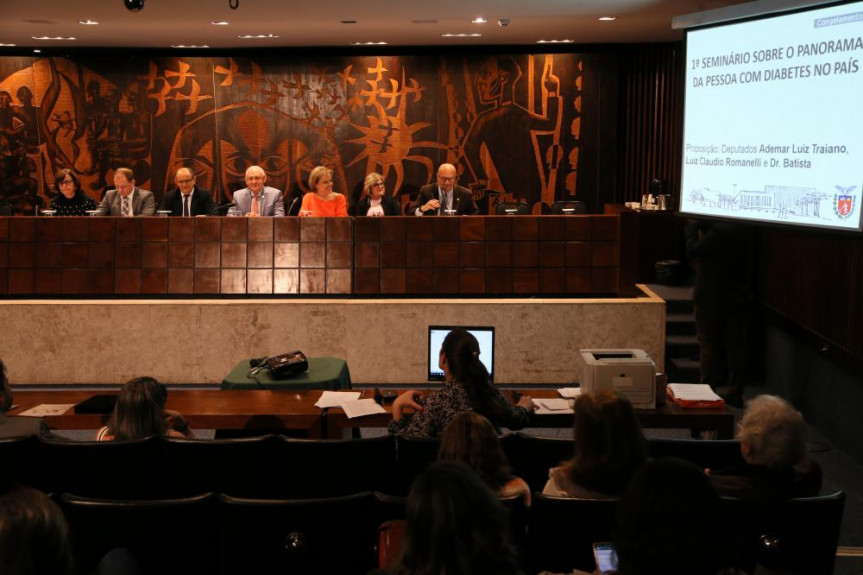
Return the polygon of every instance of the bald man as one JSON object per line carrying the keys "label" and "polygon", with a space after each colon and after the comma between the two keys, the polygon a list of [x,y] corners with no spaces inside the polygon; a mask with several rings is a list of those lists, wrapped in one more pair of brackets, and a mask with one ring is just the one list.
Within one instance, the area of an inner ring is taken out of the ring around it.
{"label": "bald man", "polygon": [[171,211],[170,216],[181,216],[188,217],[200,215],[211,215],[218,207],[213,200],[210,191],[197,187],[195,175],[189,168],[181,167],[175,174],[176,188],[166,193],[159,208],[160,211]]}
{"label": "bald man", "polygon": [[440,166],[437,173],[437,183],[424,186],[419,191],[414,214],[418,216],[445,215],[452,213],[456,215],[473,215],[477,213],[478,209],[474,201],[472,192],[467,188],[457,185],[457,172],[454,165],[446,163]]}

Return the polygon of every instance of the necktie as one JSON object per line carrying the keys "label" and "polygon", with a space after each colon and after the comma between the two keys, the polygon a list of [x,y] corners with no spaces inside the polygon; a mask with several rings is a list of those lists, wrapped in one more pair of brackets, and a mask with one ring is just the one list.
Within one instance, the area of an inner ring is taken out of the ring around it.
{"label": "necktie", "polygon": [[251,213],[258,215],[260,215],[259,210],[259,208],[258,195],[253,194],[252,199]]}
{"label": "necktie", "polygon": [[189,204],[190,196],[189,194],[185,194],[184,196],[183,194],[183,216],[187,218],[190,214]]}
{"label": "necktie", "polygon": [[127,217],[131,215],[130,205],[129,203],[129,199],[130,198],[126,197],[122,199],[122,203],[121,214],[123,217]]}

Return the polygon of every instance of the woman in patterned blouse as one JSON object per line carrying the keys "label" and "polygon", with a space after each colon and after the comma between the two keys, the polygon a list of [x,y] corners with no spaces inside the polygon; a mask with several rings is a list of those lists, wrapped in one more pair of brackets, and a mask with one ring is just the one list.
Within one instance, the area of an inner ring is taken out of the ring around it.
{"label": "woman in patterned blouse", "polygon": [[56,215],[61,216],[83,216],[88,211],[97,209],[95,201],[84,193],[81,189],[79,180],[75,174],[71,169],[60,169],[55,175],[55,191],[58,193],[51,202],[50,209],[56,211]]}
{"label": "woman in patterned blouse", "polygon": [[[421,436],[438,436],[455,416],[466,411],[474,411],[486,417],[494,426],[520,430],[528,423],[530,414],[534,408],[530,396],[523,396],[514,407],[504,396],[500,390],[490,383],[488,371],[479,359],[480,351],[476,338],[465,329],[455,329],[444,338],[438,363],[445,376],[445,383],[441,390],[425,395],[416,390],[405,391],[393,402],[392,413],[393,419],[389,426],[390,432]],[[403,413],[405,407],[413,408],[414,412],[410,417]]]}

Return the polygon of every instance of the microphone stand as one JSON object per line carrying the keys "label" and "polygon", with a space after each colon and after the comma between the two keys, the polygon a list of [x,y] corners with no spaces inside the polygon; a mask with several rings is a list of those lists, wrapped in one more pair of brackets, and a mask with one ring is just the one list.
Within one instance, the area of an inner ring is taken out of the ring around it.
{"label": "microphone stand", "polygon": [[206,215],[209,216],[217,213],[226,208],[236,207],[236,202],[228,202],[230,203],[223,204],[209,210]]}

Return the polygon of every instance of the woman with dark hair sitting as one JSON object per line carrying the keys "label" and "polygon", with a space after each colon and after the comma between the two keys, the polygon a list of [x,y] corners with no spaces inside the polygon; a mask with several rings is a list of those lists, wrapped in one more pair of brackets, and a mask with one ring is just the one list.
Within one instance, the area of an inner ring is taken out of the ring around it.
{"label": "woman with dark hair sitting", "polygon": [[95,201],[84,193],[81,188],[80,181],[72,169],[61,169],[56,172],[54,188],[57,195],[51,200],[50,209],[56,211],[56,215],[61,216],[83,216],[88,211],[96,210],[97,208]]}
{"label": "woman with dark hair sitting", "polygon": [[622,494],[634,473],[646,462],[647,449],[645,440],[631,404],[625,397],[607,388],[597,394],[583,394],[576,400],[574,408],[574,428],[575,454],[572,460],[562,466],[551,469],[543,494],[552,496],[593,499],[598,498],[616,498]]}
{"label": "woman with dark hair sitting", "polygon": [[479,477],[464,465],[454,462],[436,462],[417,478],[410,491],[406,505],[406,529],[401,559],[387,573],[411,575],[428,574],[469,575],[479,574],[504,575],[520,573],[515,550],[511,542],[506,510]]}
{"label": "woman with dark hair sitting", "polygon": [[530,486],[521,478],[513,475],[496,431],[491,423],[483,416],[474,412],[463,412],[455,417],[446,427],[443,433],[438,454],[438,461],[457,461],[467,465],[500,497],[511,497],[520,494],[524,499],[528,507],[531,501]]}
{"label": "woman with dark hair sitting", "polygon": [[[439,356],[439,366],[443,370],[445,378],[443,389],[424,396],[416,390],[405,391],[393,402],[392,413],[393,419],[389,426],[390,432],[422,436],[438,436],[455,416],[464,411],[474,411],[488,418],[494,426],[520,430],[528,423],[530,415],[534,408],[530,396],[523,396],[514,407],[489,380],[488,371],[479,359],[480,351],[476,338],[465,329],[455,329],[445,336]],[[415,411],[409,418],[404,412],[405,407],[412,407]]]}
{"label": "woman with dark hair sitting", "polygon": [[96,441],[104,441],[138,439],[151,436],[194,437],[185,418],[179,412],[164,409],[167,398],[167,388],[153,377],[140,377],[129,381],[119,393],[112,416],[107,426],[100,429],[97,433]]}
{"label": "woman with dark hair sitting", "polygon": [[[69,538],[69,529],[65,517],[57,505],[45,494],[32,488],[16,486],[5,492],[0,492],[0,571],[5,575],[71,575],[75,572]],[[23,462],[8,462],[12,464],[19,464]]]}

